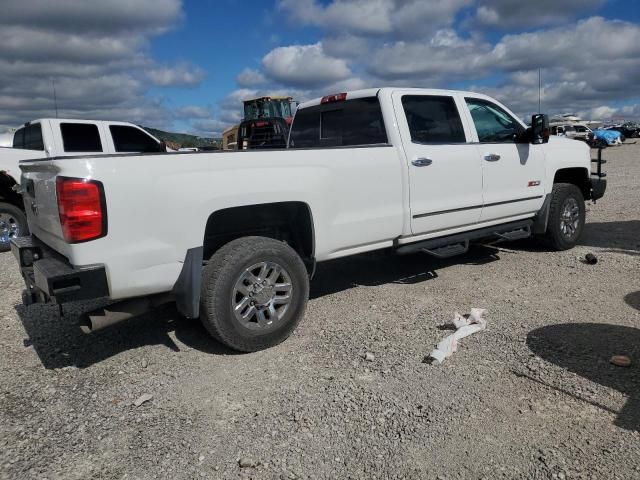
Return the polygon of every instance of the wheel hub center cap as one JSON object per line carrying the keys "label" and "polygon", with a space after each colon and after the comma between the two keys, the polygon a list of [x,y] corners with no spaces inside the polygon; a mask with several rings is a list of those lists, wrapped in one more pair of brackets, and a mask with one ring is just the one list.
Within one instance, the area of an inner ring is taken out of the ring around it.
{"label": "wheel hub center cap", "polygon": [[254,295],[254,299],[257,304],[262,305],[268,304],[272,299],[274,295],[274,290],[272,286],[267,286],[263,287],[259,287],[259,289]]}

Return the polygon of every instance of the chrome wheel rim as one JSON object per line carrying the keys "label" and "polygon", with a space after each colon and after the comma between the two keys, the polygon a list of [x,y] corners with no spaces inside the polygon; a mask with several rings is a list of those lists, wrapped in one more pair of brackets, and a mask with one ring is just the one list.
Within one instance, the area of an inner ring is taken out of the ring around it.
{"label": "chrome wheel rim", "polygon": [[283,318],[291,303],[293,288],[290,275],[281,265],[273,262],[261,262],[250,266],[243,271],[234,286],[232,294],[232,310],[237,321],[246,328],[257,330],[271,328]]}
{"label": "chrome wheel rim", "polygon": [[4,245],[8,245],[11,239],[15,238],[20,236],[20,226],[16,218],[12,215],[8,213],[4,212],[0,212],[0,244]]}
{"label": "chrome wheel rim", "polygon": [[580,209],[577,200],[573,198],[568,198],[563,205],[560,228],[562,233],[565,237],[570,238],[574,236],[579,226],[580,218]]}

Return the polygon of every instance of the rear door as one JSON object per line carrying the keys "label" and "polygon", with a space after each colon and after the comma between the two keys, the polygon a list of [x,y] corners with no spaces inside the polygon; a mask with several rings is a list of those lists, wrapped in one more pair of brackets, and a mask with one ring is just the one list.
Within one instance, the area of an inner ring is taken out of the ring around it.
{"label": "rear door", "polygon": [[393,93],[393,102],[403,146],[408,163],[409,176],[411,226],[413,235],[426,234],[461,227],[471,226],[479,221],[482,205],[482,167],[477,152],[477,146],[469,142],[470,131],[460,114],[460,109],[465,107],[457,96],[424,94],[413,91],[398,91]]}
{"label": "rear door", "polygon": [[98,124],[89,122],[65,120],[61,120],[52,125],[54,129],[58,133],[55,137],[56,143],[56,156],[79,156],[97,154],[110,153],[107,143],[104,138],[104,134]]}
{"label": "rear door", "polygon": [[467,111],[476,130],[477,150],[482,165],[483,193],[484,204],[480,220],[482,222],[508,219],[515,216],[531,215],[537,212],[543,203],[544,189],[544,154],[542,145],[533,145],[529,143],[518,143],[518,138],[526,128],[510,112],[500,105],[487,99],[467,96],[465,100]]}

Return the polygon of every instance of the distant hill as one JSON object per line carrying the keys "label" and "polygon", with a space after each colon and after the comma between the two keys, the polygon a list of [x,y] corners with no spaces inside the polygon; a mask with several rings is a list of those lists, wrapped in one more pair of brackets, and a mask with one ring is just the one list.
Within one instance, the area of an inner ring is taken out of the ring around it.
{"label": "distant hill", "polygon": [[141,126],[141,127],[160,140],[179,148],[206,147],[220,148],[221,144],[221,139],[218,139],[206,137],[201,137],[187,134],[167,132],[152,128]]}

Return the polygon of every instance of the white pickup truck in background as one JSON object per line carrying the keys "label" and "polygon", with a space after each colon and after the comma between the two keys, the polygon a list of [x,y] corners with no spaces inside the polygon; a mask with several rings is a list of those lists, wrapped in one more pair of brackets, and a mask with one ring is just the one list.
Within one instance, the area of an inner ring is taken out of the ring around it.
{"label": "white pickup truck in background", "polygon": [[0,148],[0,252],[9,249],[10,239],[28,233],[22,198],[14,191],[14,186],[20,182],[19,161],[36,158],[136,152],[166,152],[166,146],[156,138],[138,126],[126,122],[58,119],[38,119],[21,126],[12,136],[11,146]]}
{"label": "white pickup truck in background", "polygon": [[384,248],[400,254],[423,252],[443,258],[465,252],[473,241],[511,240],[537,235],[555,249],[569,249],[577,243],[585,222],[585,200],[602,198],[607,184],[600,169],[592,175],[590,150],[585,143],[554,137],[549,139],[548,118],[536,114],[529,129],[503,105],[489,97],[475,93],[441,90],[382,88],[331,95],[300,105],[291,127],[288,150],[63,157],[29,160],[21,163],[23,191],[31,235],[11,242],[25,280],[24,302],[57,302],[104,297],[121,302],[88,314],[86,329],[96,329],[128,318],[162,302],[175,301],[182,315],[200,319],[214,337],[234,349],[250,352],[280,343],[293,331],[304,313],[315,263]]}

